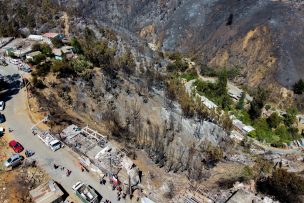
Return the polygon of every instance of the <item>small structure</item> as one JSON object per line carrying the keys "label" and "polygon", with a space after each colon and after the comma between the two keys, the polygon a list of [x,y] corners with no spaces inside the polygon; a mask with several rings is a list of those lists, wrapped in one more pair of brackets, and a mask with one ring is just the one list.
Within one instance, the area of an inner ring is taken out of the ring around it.
{"label": "small structure", "polygon": [[208,109],[212,109],[217,108],[217,105],[204,96],[197,94],[198,97],[200,97],[201,101]]}
{"label": "small structure", "polygon": [[256,129],[251,126],[244,126],[242,130],[245,134],[247,134],[255,130]]}
{"label": "small structure", "polygon": [[52,43],[50,39],[44,36],[40,35],[29,35],[27,39],[31,41],[42,43],[45,43],[49,45],[52,45]]}
{"label": "small structure", "polygon": [[63,59],[62,55],[63,55],[61,51],[61,49],[58,49],[56,48],[52,50],[52,54],[53,53],[56,60],[62,60]]}
{"label": "small structure", "polygon": [[28,38],[29,40],[36,41],[41,41],[45,38],[41,35],[29,35]]}
{"label": "small structure", "polygon": [[13,54],[14,49],[10,47],[5,49],[5,54],[8,55]]}
{"label": "small structure", "polygon": [[14,51],[13,52],[14,55],[19,58],[25,57],[26,55],[27,54],[31,52],[32,52],[32,48],[31,46],[27,46],[29,47],[20,48]]}
{"label": "small structure", "polygon": [[46,33],[44,34],[43,35],[43,36],[48,38],[51,39],[56,39],[54,38],[61,40],[64,38],[64,35],[60,33]]}
{"label": "small structure", "polygon": [[128,174],[134,165],[133,161],[128,157],[126,156],[122,158],[122,163],[121,161],[122,166],[127,170]]}
{"label": "small structure", "polygon": [[73,58],[74,54],[74,50],[72,49],[75,49],[71,46],[64,46],[58,49],[58,48],[53,49],[53,53],[55,57],[56,60],[62,60],[64,55],[67,59],[69,59]]}
{"label": "small structure", "polygon": [[44,183],[36,188],[30,191],[30,195],[32,199],[35,203],[58,203],[63,202],[63,200],[64,192],[58,187],[57,183],[52,180],[51,181]]}
{"label": "small structure", "polygon": [[[229,83],[228,86],[228,95],[233,99],[236,101],[240,99],[241,98],[243,93],[244,93],[244,91],[237,87]],[[254,99],[251,96],[246,93],[245,94],[245,99],[250,102]]]}
{"label": "small structure", "polygon": [[4,38],[0,38],[0,48],[4,47],[5,46],[11,42],[14,38],[12,37],[8,37]]}
{"label": "small structure", "polygon": [[72,46],[63,46],[62,48],[61,46],[61,51],[65,54],[73,54],[74,52],[74,47]]}
{"label": "small structure", "polygon": [[228,203],[254,203],[252,202],[259,203],[274,203],[278,201],[273,201],[271,198],[267,197],[261,197],[253,193],[243,189],[239,189],[225,202]]}
{"label": "small structure", "polygon": [[40,54],[42,53],[39,51],[34,51],[36,52],[32,52],[26,55],[26,59],[29,60],[35,61],[33,60],[35,60],[35,56],[39,55]]}
{"label": "small structure", "polygon": [[95,189],[89,185],[87,185],[81,182],[77,182],[72,188],[76,194],[83,203],[96,203],[100,202],[98,194],[97,194]]}
{"label": "small structure", "polygon": [[241,121],[238,119],[233,115],[231,115],[230,118],[232,121],[232,122],[234,129],[240,133],[245,134],[245,135],[256,129],[251,126],[247,125],[246,125]]}

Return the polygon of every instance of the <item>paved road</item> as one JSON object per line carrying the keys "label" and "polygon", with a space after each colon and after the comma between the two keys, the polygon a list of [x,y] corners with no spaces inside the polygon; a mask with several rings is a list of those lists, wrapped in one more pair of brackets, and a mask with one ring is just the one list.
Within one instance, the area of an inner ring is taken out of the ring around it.
{"label": "paved road", "polygon": [[[91,174],[86,172],[82,172],[77,165],[77,154],[70,149],[66,147],[55,152],[52,152],[45,144],[32,134],[30,129],[33,124],[28,115],[26,104],[26,93],[25,89],[21,89],[19,92],[18,89],[14,91],[12,96],[7,98],[8,99],[4,113],[6,117],[6,121],[5,125],[13,129],[13,137],[21,143],[22,143],[25,149],[31,149],[36,153],[33,157],[44,170],[49,174],[51,178],[60,183],[69,194],[71,195],[78,201],[71,188],[77,181],[81,181],[92,186],[104,197],[103,200],[108,199],[114,202],[125,202],[125,200],[117,201],[116,192],[111,189],[110,185],[103,186],[98,183],[98,178]],[[12,65],[5,67],[0,67],[0,74],[5,75],[11,75],[18,74],[17,66]],[[55,170],[53,167],[53,163],[59,164],[72,171],[71,175],[68,178],[64,172],[59,169]]]}

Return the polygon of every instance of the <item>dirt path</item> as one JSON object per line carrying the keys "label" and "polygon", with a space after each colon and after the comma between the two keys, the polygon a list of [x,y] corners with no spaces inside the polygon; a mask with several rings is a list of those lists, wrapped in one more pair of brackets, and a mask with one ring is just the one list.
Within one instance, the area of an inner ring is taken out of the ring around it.
{"label": "dirt path", "polygon": [[67,36],[68,38],[69,34],[69,27],[70,29],[69,22],[69,17],[67,13],[65,12],[63,13],[64,23],[64,32],[65,36]]}

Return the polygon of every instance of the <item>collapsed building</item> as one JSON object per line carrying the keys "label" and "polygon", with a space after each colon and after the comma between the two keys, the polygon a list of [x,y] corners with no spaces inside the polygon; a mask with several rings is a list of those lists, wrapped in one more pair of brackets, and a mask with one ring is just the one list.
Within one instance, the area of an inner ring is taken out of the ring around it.
{"label": "collapsed building", "polygon": [[127,153],[128,153],[126,149],[121,149],[117,146],[107,140],[105,136],[87,126],[83,128],[79,128],[78,126],[74,125],[70,125],[61,132],[59,136],[67,145],[71,147],[77,152],[81,155],[80,162],[81,166],[96,173],[101,177],[108,176],[115,186],[121,183],[121,186],[129,193],[133,187],[137,186],[140,183],[139,170],[135,165],[131,159],[127,157]]}

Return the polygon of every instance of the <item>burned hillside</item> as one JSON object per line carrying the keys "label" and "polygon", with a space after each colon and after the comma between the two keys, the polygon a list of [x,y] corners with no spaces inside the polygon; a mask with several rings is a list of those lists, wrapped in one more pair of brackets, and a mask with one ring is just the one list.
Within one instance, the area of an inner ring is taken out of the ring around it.
{"label": "burned hillside", "polygon": [[76,7],[83,16],[108,25],[114,28],[119,28],[122,33],[130,32],[153,44],[161,51],[167,51],[178,50],[212,67],[225,67],[229,68],[238,67],[245,77],[240,83],[252,86],[259,84],[279,84],[286,87],[290,87],[304,75],[301,58],[297,55],[303,51],[303,25],[303,3],[299,1],[266,1],[258,0],[250,1],[238,0],[226,1],[222,0],[212,1],[173,0],[169,1],[135,1],[129,2],[107,1],[76,1],[70,4],[68,2],[61,4],[70,7]]}

